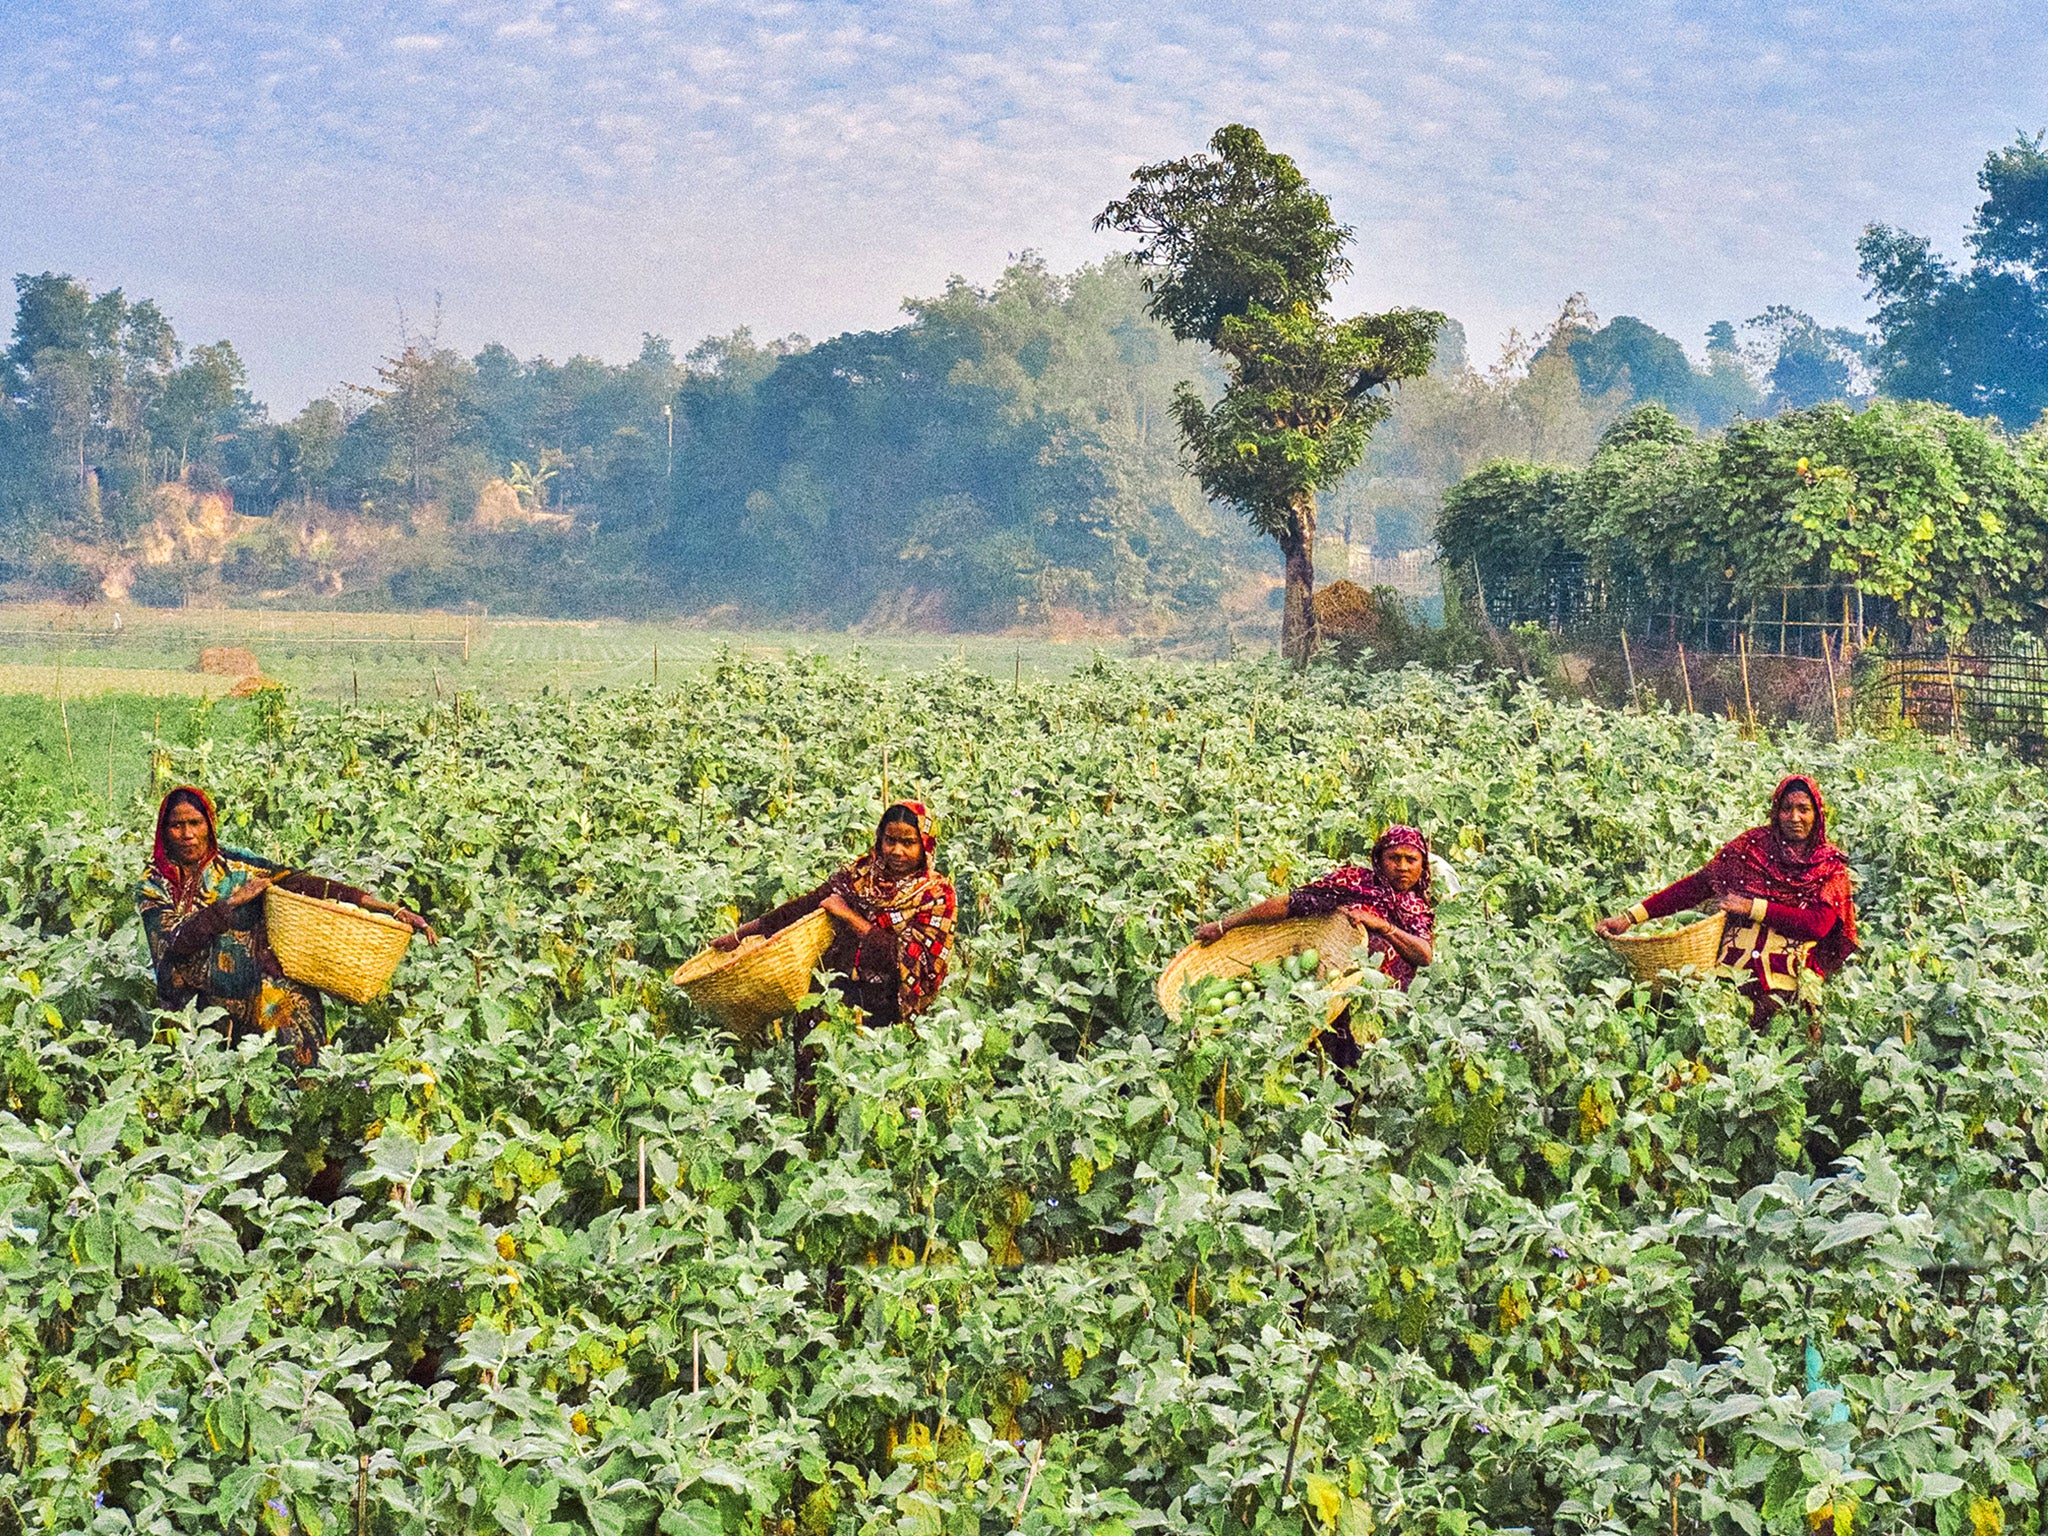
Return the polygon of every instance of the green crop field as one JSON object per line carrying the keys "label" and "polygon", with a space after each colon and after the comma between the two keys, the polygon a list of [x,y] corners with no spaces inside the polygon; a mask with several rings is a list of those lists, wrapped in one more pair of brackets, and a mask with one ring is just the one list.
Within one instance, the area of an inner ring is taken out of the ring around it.
{"label": "green crop field", "polygon": [[[379,888],[430,913],[445,942],[412,947],[388,999],[329,1011],[336,1045],[296,1083],[256,1039],[230,1052],[201,1019],[155,1013],[130,893],[146,852],[147,796],[60,805],[17,785],[0,851],[0,1530],[856,1535],[1006,1532],[1583,1533],[2039,1532],[2048,1331],[2048,791],[2036,769],[1878,741],[1747,740],[1710,718],[1609,713],[1507,681],[1104,662],[1020,684],[969,661],[898,674],[821,658],[732,657],[671,688],[584,695],[196,713],[164,727],[166,770],[217,792],[229,841]],[[667,970],[741,915],[808,887],[870,836],[884,777],[931,803],[961,900],[962,963],[917,1030],[868,1031],[832,1012],[813,1114],[796,1112],[787,1047],[742,1053],[665,984]],[[1653,994],[1624,981],[1587,926],[1751,824],[1787,767],[1818,774],[1860,879],[1866,950],[1827,989],[1817,1047],[1794,1016],[1759,1034],[1724,983]],[[1326,1015],[1318,982],[1277,976],[1225,1020],[1165,1021],[1151,983],[1197,922],[1363,852],[1388,819],[1421,823],[1462,875],[1414,992],[1369,991],[1357,1019],[1366,1059],[1347,1082],[1304,1050]],[[332,1205],[304,1193],[330,1159],[347,1181]]]}

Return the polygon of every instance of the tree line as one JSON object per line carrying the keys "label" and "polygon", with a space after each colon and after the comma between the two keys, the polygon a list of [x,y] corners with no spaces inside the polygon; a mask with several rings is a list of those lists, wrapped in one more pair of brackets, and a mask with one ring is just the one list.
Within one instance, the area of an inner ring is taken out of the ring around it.
{"label": "tree line", "polygon": [[[1634,406],[1605,428],[1588,458],[1523,454],[1488,462],[1444,494],[1437,534],[1444,560],[1502,612],[1625,624],[1653,612],[1690,616],[1765,605],[1788,588],[1835,589],[1880,601],[1881,628],[1900,645],[1966,637],[1972,630],[2041,628],[2048,581],[2048,158],[2040,135],[2023,136],[1985,161],[1967,269],[1934,257],[1927,239],[1874,225],[1859,246],[1878,311],[1874,338],[1811,332],[1797,319],[1777,319],[1794,344],[1770,403],[1792,407],[1704,433],[1661,401]],[[1858,367],[1881,397],[1855,408],[1863,391],[1847,386]],[[1815,369],[1831,352],[1843,373],[1823,378]],[[1591,354],[1590,338],[1567,344],[1575,359]]]}
{"label": "tree line", "polygon": [[[139,600],[311,592],[374,605],[489,604],[570,612],[733,607],[785,620],[992,627],[1066,612],[1164,628],[1226,610],[1271,624],[1288,605],[1257,539],[1276,535],[1295,577],[1295,615],[1316,572],[1314,540],[1390,552],[1431,542],[1445,492],[1494,461],[1581,468],[1613,422],[1650,401],[1695,435],[1873,396],[1920,398],[2021,431],[2048,402],[2048,292],[2041,286],[2048,158],[2037,135],[1990,156],[1968,264],[1947,261],[1923,238],[1873,226],[1861,249],[1876,308],[1871,334],[1824,326],[1787,305],[1709,328],[1698,355],[1637,316],[1600,321],[1576,295],[1545,330],[1476,365],[1454,320],[1416,310],[1340,322],[1326,305],[1351,237],[1287,158],[1235,125],[1200,155],[1143,169],[1104,222],[1137,236],[1135,256],[1060,274],[1027,256],[985,288],[957,279],[890,328],[811,342],[735,331],[687,349],[649,335],[633,360],[522,358],[498,343],[466,356],[408,322],[372,376],[277,420],[256,398],[232,343],[185,344],[157,305],[52,272],[17,277],[14,332],[0,359],[0,580],[18,590],[102,591],[125,560]],[[169,488],[230,500],[238,517],[215,549],[151,541]]]}

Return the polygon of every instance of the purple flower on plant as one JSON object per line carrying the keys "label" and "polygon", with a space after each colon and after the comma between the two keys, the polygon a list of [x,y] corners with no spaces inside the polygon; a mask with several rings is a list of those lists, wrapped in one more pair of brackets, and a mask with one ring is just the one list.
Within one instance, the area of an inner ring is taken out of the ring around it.
{"label": "purple flower on plant", "polygon": [[1558,1259],[1565,1259],[1569,1257],[1569,1251],[1562,1246],[1552,1245],[1548,1250],[1549,1256]]}

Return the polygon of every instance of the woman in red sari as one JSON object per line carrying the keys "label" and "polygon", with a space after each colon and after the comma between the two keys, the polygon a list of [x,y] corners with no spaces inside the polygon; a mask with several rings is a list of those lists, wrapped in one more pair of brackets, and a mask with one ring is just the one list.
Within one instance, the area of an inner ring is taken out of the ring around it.
{"label": "woman in red sari", "polygon": [[1801,774],[1785,778],[1773,795],[1770,822],[1740,834],[1697,871],[1644,900],[1629,911],[1602,919],[1596,926],[1601,935],[1618,936],[1638,923],[1697,907],[1716,907],[1726,916],[1718,965],[1741,977],[1742,991],[1753,1000],[1755,1022],[1761,1026],[1782,1006],[1799,998],[1802,975],[1825,980],[1858,948],[1851,870],[1842,852],[1827,839],[1825,802],[1815,781]]}
{"label": "woman in red sari", "polygon": [[1195,936],[1206,944],[1241,925],[1344,912],[1368,932],[1367,949],[1393,984],[1405,992],[1418,971],[1433,960],[1433,928],[1429,851],[1426,836],[1410,825],[1389,826],[1374,844],[1371,867],[1344,865],[1284,896],[1278,896],[1199,927]]}
{"label": "woman in red sari", "polygon": [[[1374,843],[1371,866],[1342,865],[1307,885],[1199,927],[1195,936],[1206,944],[1243,925],[1343,912],[1367,932],[1366,950],[1393,985],[1406,992],[1419,969],[1433,961],[1434,914],[1431,899],[1430,851],[1425,835],[1411,825],[1389,826]],[[1356,1065],[1363,1053],[1347,1027],[1325,1030],[1319,1043],[1331,1062],[1342,1070]]]}

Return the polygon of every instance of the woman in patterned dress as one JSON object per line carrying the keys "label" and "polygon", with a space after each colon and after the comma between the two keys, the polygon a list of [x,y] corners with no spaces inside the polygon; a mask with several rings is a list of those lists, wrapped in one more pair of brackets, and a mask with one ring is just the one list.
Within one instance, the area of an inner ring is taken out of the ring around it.
{"label": "woman in patterned dress", "polygon": [[437,936],[421,916],[339,882],[284,869],[253,854],[219,845],[215,807],[202,789],[184,785],[171,791],[160,804],[150,868],[137,890],[137,903],[155,970],[160,1006],[175,1010],[194,1000],[225,1012],[230,1042],[253,1029],[275,1036],[280,1053],[299,1068],[314,1065],[326,1040],[322,999],[315,989],[285,977],[269,945],[260,898],[271,885],[318,899],[343,901],[398,917],[433,941]]}
{"label": "woman in patterned dress", "polygon": [[[1374,843],[1371,866],[1343,865],[1303,887],[1198,927],[1196,937],[1210,943],[1242,925],[1343,912],[1367,933],[1366,951],[1396,988],[1407,991],[1418,971],[1432,963],[1434,926],[1431,856],[1426,836],[1415,827],[1399,824],[1388,827]],[[1322,1047],[1339,1068],[1356,1065],[1362,1054],[1349,1032],[1333,1029],[1323,1034]]]}
{"label": "woman in patterned dress", "polygon": [[[954,885],[934,869],[935,834],[931,817],[921,802],[903,801],[891,805],[882,815],[871,850],[815,888],[713,941],[713,947],[729,951],[750,935],[771,936],[818,909],[834,918],[834,937],[822,960],[822,968],[838,977],[842,995],[872,1026],[906,1023],[930,1005],[947,975],[957,909]],[[796,1087],[799,1106],[807,1113],[812,1101],[810,1080],[818,1051],[805,1042],[819,1016],[809,1011],[788,1021],[796,1053]]]}

